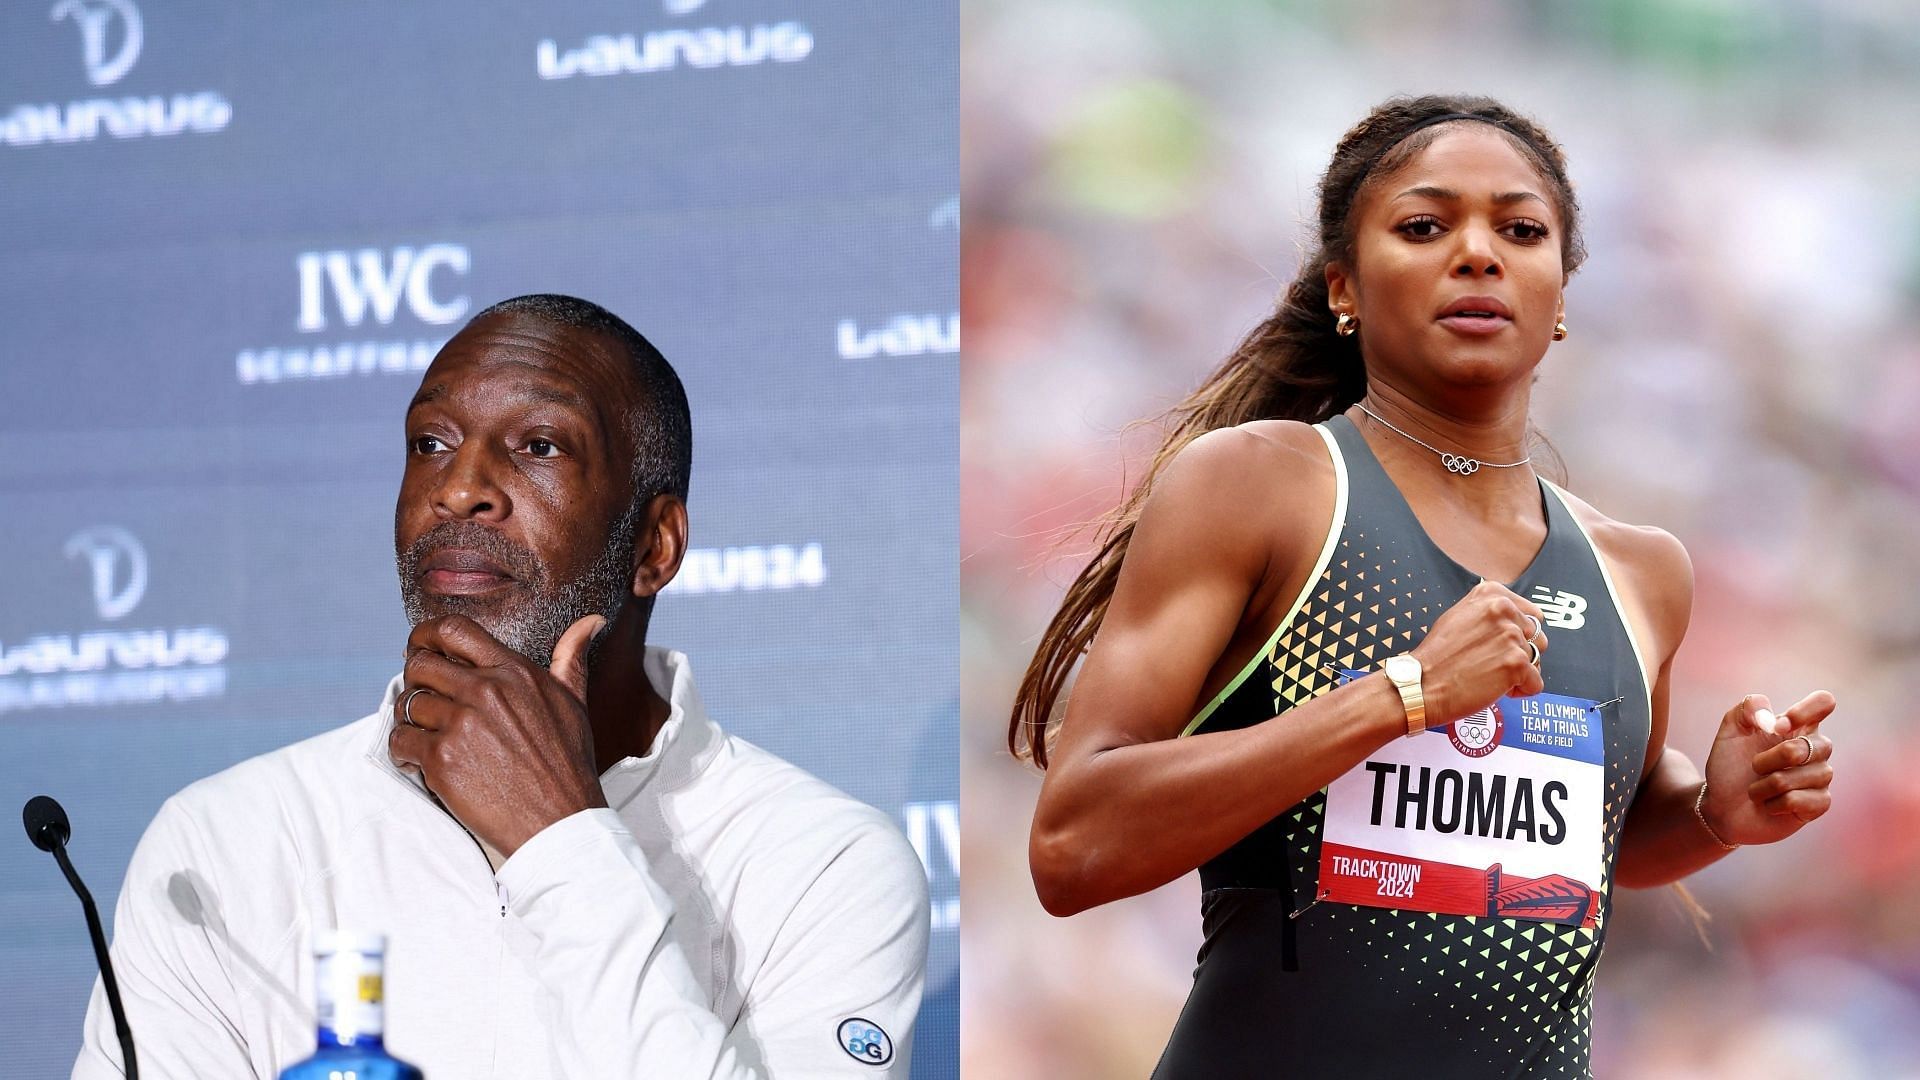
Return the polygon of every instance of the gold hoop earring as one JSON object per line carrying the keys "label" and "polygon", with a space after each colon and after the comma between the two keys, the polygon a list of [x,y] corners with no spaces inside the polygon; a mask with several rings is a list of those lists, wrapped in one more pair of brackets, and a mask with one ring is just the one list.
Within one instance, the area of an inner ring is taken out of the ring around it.
{"label": "gold hoop earring", "polygon": [[1351,315],[1343,312],[1338,315],[1335,327],[1336,334],[1340,336],[1351,336],[1358,331],[1359,321]]}
{"label": "gold hoop earring", "polygon": [[1564,321],[1557,321],[1552,334],[1552,340],[1557,341],[1565,340],[1569,334],[1568,329]]}

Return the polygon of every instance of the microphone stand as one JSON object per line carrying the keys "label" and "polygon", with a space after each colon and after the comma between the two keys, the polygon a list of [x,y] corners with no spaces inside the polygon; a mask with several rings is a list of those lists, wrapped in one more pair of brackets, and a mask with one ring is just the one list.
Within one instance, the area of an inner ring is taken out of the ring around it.
{"label": "microphone stand", "polygon": [[54,855],[70,885],[80,899],[122,1052],[127,1080],[138,1080],[138,1069],[130,1027],[125,1016],[104,933],[94,901],[71,862],[66,850],[66,843],[71,834],[70,824],[63,808],[49,796],[41,795],[29,800],[23,810],[23,823],[33,845]]}
{"label": "microphone stand", "polygon": [[125,1016],[115,977],[109,958],[108,947],[94,901],[69,860],[64,842],[56,842],[51,851],[81,901],[93,947],[97,957],[118,1040],[122,1048],[127,1080],[138,1080],[138,1071],[130,1028]]}

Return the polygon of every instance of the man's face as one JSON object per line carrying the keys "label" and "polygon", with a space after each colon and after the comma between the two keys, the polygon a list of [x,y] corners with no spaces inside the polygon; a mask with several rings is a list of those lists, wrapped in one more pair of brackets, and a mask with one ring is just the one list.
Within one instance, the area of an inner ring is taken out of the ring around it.
{"label": "man's face", "polygon": [[633,522],[628,516],[632,447],[625,420],[634,395],[617,345],[597,334],[516,315],[499,315],[474,322],[447,344],[428,370],[406,416],[407,456],[395,516],[395,546],[403,600],[411,624],[450,613],[470,616],[506,645],[545,667],[562,632],[578,618],[597,613],[612,621],[631,590]]}

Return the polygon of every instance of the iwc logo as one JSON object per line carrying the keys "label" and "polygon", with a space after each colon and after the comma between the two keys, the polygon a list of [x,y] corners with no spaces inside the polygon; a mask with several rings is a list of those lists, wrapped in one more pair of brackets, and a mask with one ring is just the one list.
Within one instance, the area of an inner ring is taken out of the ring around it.
{"label": "iwc logo", "polygon": [[893,1049],[890,1038],[877,1024],[860,1017],[853,1017],[840,1022],[837,1031],[837,1040],[844,1051],[856,1060],[865,1064],[879,1066],[887,1063],[892,1059]]}
{"label": "iwc logo", "polygon": [[1456,750],[1470,758],[1479,758],[1490,754],[1501,742],[1504,731],[1504,721],[1497,702],[1477,712],[1453,722],[1449,729],[1449,737]]}

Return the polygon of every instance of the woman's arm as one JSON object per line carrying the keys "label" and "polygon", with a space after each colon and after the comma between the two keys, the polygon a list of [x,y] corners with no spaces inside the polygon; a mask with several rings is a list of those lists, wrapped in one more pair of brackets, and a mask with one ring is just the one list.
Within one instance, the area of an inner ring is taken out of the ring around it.
{"label": "woman's arm", "polygon": [[[1317,434],[1304,425],[1273,425],[1259,435],[1239,428],[1210,433],[1187,447],[1159,478],[1136,527],[1109,609],[1072,693],[1036,812],[1030,843],[1030,865],[1043,907],[1061,916],[1154,888],[1190,871],[1361,762],[1366,755],[1406,731],[1405,713],[1397,692],[1385,678],[1361,678],[1288,711],[1284,721],[1176,740],[1210,680],[1246,661],[1246,654],[1222,660],[1243,621],[1267,618],[1251,604],[1258,595],[1277,595],[1283,613],[1310,571],[1324,541],[1334,502],[1332,466]],[[1432,726],[1472,712],[1511,690],[1538,692],[1538,672],[1530,665],[1522,612],[1540,617],[1534,605],[1498,585],[1488,583],[1442,615],[1414,652],[1424,663],[1423,685]],[[1256,626],[1260,642],[1274,628]]]}
{"label": "woman's arm", "polygon": [[1625,820],[1614,883],[1625,888],[1645,888],[1672,883],[1718,860],[1730,851],[1713,839],[1693,812],[1702,779],[1700,770],[1684,753],[1666,746],[1641,784]]}
{"label": "woman's arm", "polygon": [[1829,804],[1831,742],[1818,728],[1835,706],[1831,695],[1818,690],[1785,711],[1786,730],[1780,731],[1767,696],[1750,693],[1724,715],[1708,757],[1705,777],[1689,756],[1666,744],[1670,677],[1673,661],[1690,619],[1693,585],[1691,563],[1679,541],[1664,532],[1608,523],[1603,544],[1626,573],[1642,647],[1661,659],[1652,691],[1652,726],[1642,780],[1624,825],[1614,882],[1628,888],[1670,884],[1718,860],[1738,845],[1776,842],[1825,812]]}

